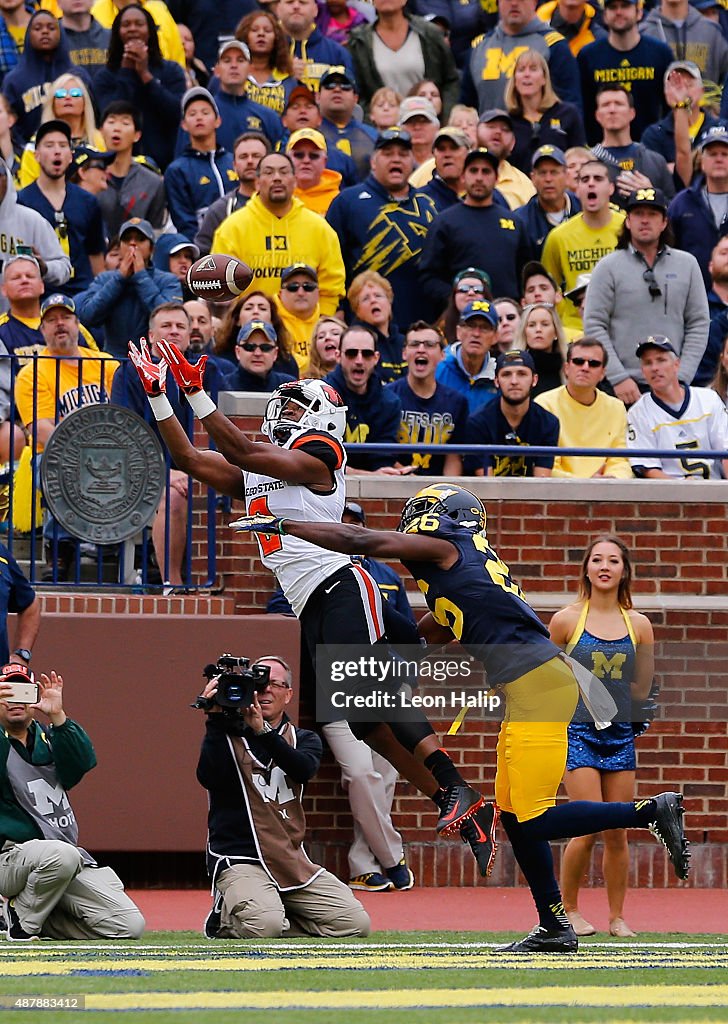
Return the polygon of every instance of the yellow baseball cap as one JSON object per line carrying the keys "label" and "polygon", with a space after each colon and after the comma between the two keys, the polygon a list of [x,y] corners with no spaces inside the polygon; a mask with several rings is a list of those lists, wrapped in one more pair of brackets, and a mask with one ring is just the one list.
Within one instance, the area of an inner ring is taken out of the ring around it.
{"label": "yellow baseball cap", "polygon": [[289,153],[295,146],[298,142],[306,140],[312,142],[320,151],[327,152],[327,144],[324,135],[319,131],[312,128],[306,127],[297,130],[291,135],[286,146],[286,153]]}

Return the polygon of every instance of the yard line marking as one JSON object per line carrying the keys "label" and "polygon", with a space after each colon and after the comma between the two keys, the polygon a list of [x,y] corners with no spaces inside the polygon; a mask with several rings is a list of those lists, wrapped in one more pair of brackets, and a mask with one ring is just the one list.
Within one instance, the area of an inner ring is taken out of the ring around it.
{"label": "yard line marking", "polygon": [[621,988],[589,986],[576,989],[562,986],[527,989],[481,989],[458,990],[447,989],[406,991],[279,992],[253,993],[228,992],[87,994],[86,1010],[223,1009],[353,1009],[372,1008],[415,1009],[421,1007],[571,1006],[588,1007],[632,1007],[641,1006],[688,1007],[707,1006],[714,1007],[728,1007],[728,985],[708,986],[659,986],[641,985]]}

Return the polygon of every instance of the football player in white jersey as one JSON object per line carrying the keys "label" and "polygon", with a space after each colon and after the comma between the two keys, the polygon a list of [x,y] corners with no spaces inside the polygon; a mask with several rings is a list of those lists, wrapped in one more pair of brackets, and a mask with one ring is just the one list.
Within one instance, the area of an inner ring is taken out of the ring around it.
{"label": "football player in white jersey", "polygon": [[[320,380],[290,381],[278,387],[269,400],[261,430],[272,443],[254,442],[221,413],[203,390],[204,356],[193,367],[173,344],[158,340],[162,363],[152,363],[143,338],[139,349],[130,342],[130,357],[140,376],[157,424],[176,465],[194,478],[233,498],[245,497],[248,513],[340,522],[345,500],[346,454],[341,442],[345,432],[346,408],[336,390]],[[326,551],[306,541],[274,535],[259,537],[261,559],[275,574],[299,621],[313,663],[319,643],[371,645],[386,642],[381,596],[373,578],[347,556]],[[407,721],[351,722],[352,731],[389,761],[440,809],[436,832],[443,836],[459,834],[470,844],[483,874],[491,872],[497,811],[463,780],[423,713]],[[168,367],[197,416],[220,451],[194,449],[178,421],[164,392]]]}
{"label": "football player in white jersey", "polygon": [[723,479],[728,476],[728,459],[699,459],[690,455],[691,450],[728,450],[728,411],[717,393],[711,389],[682,385],[679,380],[680,361],[670,340],[662,335],[653,335],[642,341],[636,349],[645,379],[650,388],[628,411],[628,447],[638,449],[680,449],[686,453],[678,459],[665,459],[636,456],[629,460],[637,476],[653,478]]}

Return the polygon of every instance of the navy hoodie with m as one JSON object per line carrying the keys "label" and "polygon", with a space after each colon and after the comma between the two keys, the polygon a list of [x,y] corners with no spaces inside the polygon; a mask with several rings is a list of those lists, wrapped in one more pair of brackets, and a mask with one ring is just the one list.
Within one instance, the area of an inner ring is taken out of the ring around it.
{"label": "navy hoodie with m", "polygon": [[[333,371],[324,378],[325,382],[331,384],[339,394],[347,408],[345,442],[354,443],[391,443],[394,447],[398,442],[402,407],[399,398],[391,389],[386,388],[375,374],[371,375],[365,394],[358,394],[347,386],[341,367],[337,365]],[[394,451],[390,454],[381,453],[369,455],[358,452],[349,454],[348,464],[351,468],[374,471],[384,466],[392,466],[397,457]]]}
{"label": "navy hoodie with m", "polygon": [[393,318],[401,330],[406,330],[413,321],[421,317],[422,290],[419,275],[419,265],[425,237],[437,214],[436,206],[430,197],[411,187],[405,199],[394,199],[372,174],[361,183],[343,190],[330,205],[326,219],[338,235],[345,264],[348,285],[357,274],[365,270],[376,271],[389,281],[394,291]]}

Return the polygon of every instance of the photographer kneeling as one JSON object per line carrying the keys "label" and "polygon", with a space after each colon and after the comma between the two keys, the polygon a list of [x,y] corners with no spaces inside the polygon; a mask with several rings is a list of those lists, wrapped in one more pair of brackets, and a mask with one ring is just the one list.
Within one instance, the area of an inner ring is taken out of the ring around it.
{"label": "photographer kneeling", "polygon": [[[203,929],[209,938],[265,938],[307,934],[319,936],[367,936],[371,923],[363,906],[340,880],[309,859],[302,845],[306,826],[302,804],[303,788],[319,769],[323,744],[315,733],[294,727],[284,710],[292,698],[292,674],[286,662],[274,655],[258,659],[249,671],[235,676],[222,670],[225,678],[233,681],[226,688],[234,699],[223,708],[217,702],[219,673],[210,679],[198,704],[207,712],[207,726],[197,770],[198,780],[209,792],[207,863],[213,884],[214,902]],[[234,704],[249,683],[254,688],[252,696],[236,710]]]}
{"label": "photographer kneeling", "polygon": [[[63,678],[55,672],[41,675],[38,683],[26,667],[10,663],[0,669],[0,894],[4,898],[5,934],[10,941],[29,942],[41,937],[59,939],[136,939],[144,932],[145,923],[140,911],[124,891],[122,882],[110,867],[100,867],[78,843],[78,827],[66,791],[76,785],[97,763],[91,740],[81,726],[67,717],[63,709]],[[38,710],[48,717],[51,726],[42,726],[34,717]]]}

